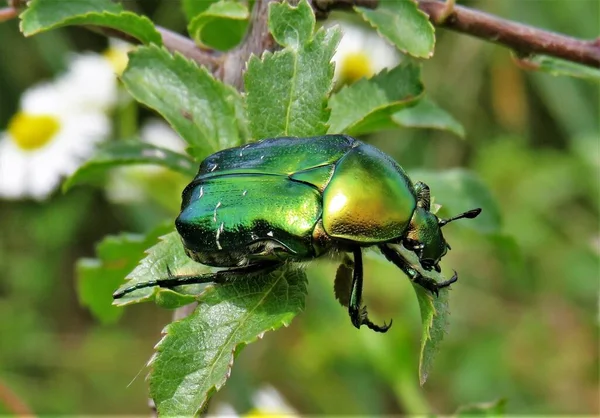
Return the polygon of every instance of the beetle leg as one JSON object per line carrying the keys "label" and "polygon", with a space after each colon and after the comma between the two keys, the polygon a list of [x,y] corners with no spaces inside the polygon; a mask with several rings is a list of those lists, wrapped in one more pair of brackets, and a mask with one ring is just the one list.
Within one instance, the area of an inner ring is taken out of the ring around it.
{"label": "beetle leg", "polygon": [[353,277],[349,303],[349,315],[352,323],[356,328],[360,328],[361,325],[365,325],[369,328],[377,332],[386,332],[392,324],[391,320],[389,325],[384,323],[384,326],[379,326],[371,322],[368,318],[366,306],[361,308],[363,283],[363,268],[361,248],[357,247],[353,249],[354,262]]}
{"label": "beetle leg", "polygon": [[167,278],[140,283],[138,283],[113,294],[113,298],[117,299],[121,298],[125,295],[139,289],[156,286],[167,288],[172,288],[184,285],[210,283],[224,283],[250,274],[265,273],[274,270],[284,264],[276,260],[275,262],[266,262],[254,264],[242,267],[228,269],[206,274],[198,275],[173,275],[169,267],[167,265]]}
{"label": "beetle leg", "polygon": [[438,296],[440,289],[450,286],[453,283],[458,279],[456,271],[450,279],[442,282],[437,282],[430,278],[423,276],[420,272],[413,268],[409,262],[401,255],[386,245],[380,245],[379,248],[385,257],[399,268],[415,283],[428,290],[435,295]]}

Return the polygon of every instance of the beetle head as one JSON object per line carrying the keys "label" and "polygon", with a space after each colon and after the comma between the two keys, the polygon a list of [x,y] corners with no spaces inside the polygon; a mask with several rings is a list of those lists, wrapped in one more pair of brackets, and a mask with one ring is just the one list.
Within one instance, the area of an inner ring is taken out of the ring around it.
{"label": "beetle head", "polygon": [[411,219],[407,235],[402,244],[408,249],[416,253],[423,268],[428,271],[434,269],[438,272],[442,271],[438,263],[450,247],[443,235],[441,228],[445,225],[453,221],[464,218],[476,218],[481,212],[480,208],[470,210],[453,217],[446,219],[440,219],[434,214],[430,212],[430,195],[429,188],[425,183],[418,182],[415,186],[417,197],[417,205]]}

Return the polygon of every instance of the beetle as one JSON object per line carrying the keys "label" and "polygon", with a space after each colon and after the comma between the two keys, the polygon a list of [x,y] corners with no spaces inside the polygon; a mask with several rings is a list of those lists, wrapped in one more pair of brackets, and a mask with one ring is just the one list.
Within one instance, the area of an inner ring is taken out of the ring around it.
{"label": "beetle", "polygon": [[[361,307],[363,283],[362,250],[367,247],[377,246],[384,256],[404,272],[415,283],[437,295],[439,290],[457,281],[456,271],[450,279],[439,283],[421,274],[394,248],[399,244],[414,252],[423,270],[440,272],[439,262],[449,248],[441,230],[444,225],[461,218],[475,218],[481,212],[480,208],[470,210],[448,219],[440,219],[430,211],[430,189],[422,182],[413,183],[402,168],[389,156],[373,146],[346,135],[327,135],[307,138],[284,137],[268,139],[218,152],[209,156],[200,164],[198,174],[182,193],[181,211],[174,224],[181,237],[186,254],[195,261],[209,266],[226,268],[217,272],[200,275],[173,276],[169,270],[167,278],[134,285],[114,294],[114,298],[119,298],[133,290],[156,285],[169,288],[192,283],[221,283],[271,271],[288,262],[306,262],[328,254],[353,254],[352,261],[346,255],[343,267],[352,273],[349,294],[344,296],[352,324],[359,329],[362,324],[377,332],[386,332],[392,324],[377,325],[369,320],[366,307]],[[339,287],[336,278],[336,294]]]}

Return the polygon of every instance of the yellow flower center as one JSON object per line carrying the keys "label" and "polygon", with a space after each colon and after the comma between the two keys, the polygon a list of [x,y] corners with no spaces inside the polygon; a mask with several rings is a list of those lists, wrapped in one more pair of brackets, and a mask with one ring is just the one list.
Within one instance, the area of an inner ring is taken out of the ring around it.
{"label": "yellow flower center", "polygon": [[289,418],[295,415],[283,412],[277,412],[265,411],[258,408],[252,408],[248,413],[244,414],[244,418]]}
{"label": "yellow flower center", "polygon": [[128,57],[127,52],[122,49],[114,47],[110,47],[104,51],[103,56],[108,60],[116,74],[120,76],[124,71],[127,66],[128,62]]}
{"label": "yellow flower center", "polygon": [[44,147],[54,136],[60,127],[60,123],[54,116],[46,115],[33,115],[22,112],[18,112],[10,121],[8,127],[8,132],[16,144],[23,150],[30,151]]}
{"label": "yellow flower center", "polygon": [[340,66],[340,82],[347,84],[350,84],[364,77],[367,78],[371,77],[374,73],[369,56],[364,52],[358,51],[349,53],[344,56],[339,64]]}

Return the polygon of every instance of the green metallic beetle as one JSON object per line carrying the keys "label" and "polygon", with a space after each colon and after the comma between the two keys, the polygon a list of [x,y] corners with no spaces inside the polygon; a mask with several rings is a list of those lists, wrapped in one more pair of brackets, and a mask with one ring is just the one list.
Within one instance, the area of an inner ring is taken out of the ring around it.
{"label": "green metallic beetle", "polygon": [[416,253],[423,269],[440,271],[439,262],[449,248],[440,228],[452,220],[476,217],[482,209],[474,209],[443,221],[430,212],[430,193],[427,185],[420,182],[413,184],[404,171],[393,159],[376,148],[345,135],[329,135],[311,138],[275,138],[221,151],[206,158],[200,165],[197,177],[184,189],[181,212],[175,222],[187,255],[195,261],[210,266],[228,268],[214,273],[194,276],[172,276],[170,272],[168,278],[135,285],[115,294],[115,299],[139,288],[152,286],[173,287],[186,284],[230,281],[244,276],[271,271],[288,262],[306,262],[327,254],[353,254],[353,261],[345,260],[352,270],[351,293],[345,297],[353,325],[358,328],[363,324],[378,332],[386,332],[390,325],[377,326],[369,320],[366,309],[361,307],[363,280],[362,251],[364,247],[377,246],[386,258],[397,266],[416,283],[436,294],[457,280],[456,272],[449,280],[439,283],[420,274],[393,246],[400,244]]}

